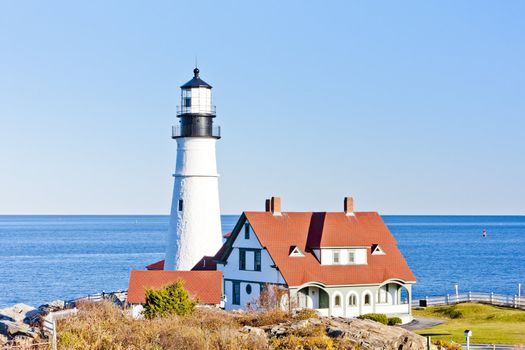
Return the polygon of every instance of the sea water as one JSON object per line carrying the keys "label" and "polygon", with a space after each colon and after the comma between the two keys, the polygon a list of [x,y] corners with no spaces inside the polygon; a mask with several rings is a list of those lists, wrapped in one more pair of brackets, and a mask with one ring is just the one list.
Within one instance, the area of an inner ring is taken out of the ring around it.
{"label": "sea water", "polygon": [[[36,306],[55,299],[71,299],[83,295],[127,289],[130,269],[142,269],[147,265],[164,258],[166,233],[168,228],[168,216],[0,216],[0,308],[21,302]],[[427,296],[453,294],[456,282],[460,292],[473,291],[493,292],[513,295],[517,293],[517,283],[525,284],[525,216],[383,216],[385,221],[397,240],[400,249],[417,278],[417,283],[413,288],[415,298]],[[230,231],[236,223],[238,216],[222,216],[223,233]],[[487,229],[487,237],[483,237],[483,229]]]}

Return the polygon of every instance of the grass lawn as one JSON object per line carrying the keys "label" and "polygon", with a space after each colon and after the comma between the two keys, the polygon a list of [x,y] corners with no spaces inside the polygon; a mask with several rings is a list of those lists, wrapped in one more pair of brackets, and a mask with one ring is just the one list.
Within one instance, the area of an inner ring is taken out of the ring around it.
{"label": "grass lawn", "polygon": [[446,319],[446,323],[433,327],[416,331],[417,334],[428,333],[450,333],[450,335],[437,336],[433,336],[432,339],[452,340],[461,343],[465,341],[463,334],[464,330],[468,329],[472,330],[473,334],[470,341],[474,343],[517,344],[525,344],[525,311],[515,309],[482,304],[468,303],[454,305],[429,307],[423,310],[413,310],[413,315],[437,318]]}

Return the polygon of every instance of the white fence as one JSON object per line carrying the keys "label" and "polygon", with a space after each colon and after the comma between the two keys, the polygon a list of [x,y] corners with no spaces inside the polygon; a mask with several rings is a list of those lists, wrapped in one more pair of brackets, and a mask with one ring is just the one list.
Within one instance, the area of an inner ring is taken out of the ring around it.
{"label": "white fence", "polygon": [[99,302],[105,300],[113,301],[115,303],[119,305],[123,305],[126,301],[127,297],[127,291],[122,291],[118,290],[120,291],[106,293],[105,292],[94,294],[89,295],[66,301],[64,306],[67,308],[71,308],[75,306],[79,302],[86,301],[95,302]]}
{"label": "white fence", "polygon": [[56,320],[63,319],[76,314],[78,311],[76,307],[77,303],[82,301],[99,302],[106,300],[111,301],[118,305],[124,305],[127,298],[127,290],[107,293],[104,292],[74,299],[72,300],[65,301],[65,309],[55,312],[51,312],[43,318],[43,330],[49,337],[51,341],[52,350],[57,350],[57,343]]}
{"label": "white fence", "polygon": [[423,306],[421,307],[432,306],[447,305],[460,303],[471,302],[481,303],[525,309],[525,298],[516,296],[479,292],[470,292],[466,293],[462,293],[435,297],[426,297],[421,299],[413,300],[412,307]]}

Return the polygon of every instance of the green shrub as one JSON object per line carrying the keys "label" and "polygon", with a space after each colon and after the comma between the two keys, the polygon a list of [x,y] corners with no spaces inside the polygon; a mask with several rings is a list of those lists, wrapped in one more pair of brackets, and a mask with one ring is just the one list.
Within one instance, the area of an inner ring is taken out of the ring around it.
{"label": "green shrub", "polygon": [[184,316],[192,313],[197,303],[196,301],[191,299],[186,289],[185,290],[183,280],[179,280],[174,284],[169,285],[157,290],[150,289],[146,290],[146,301],[143,313],[146,318],[149,319],[166,316],[171,314],[175,314],[180,316]]}
{"label": "green shrub", "polygon": [[386,325],[387,323],[388,325],[388,319],[386,315],[385,314],[373,313],[368,313],[370,314],[365,314],[358,317],[360,319],[367,319],[375,321]]}
{"label": "green shrub", "polygon": [[391,326],[397,325],[402,323],[402,322],[401,318],[397,317],[392,317],[388,318],[388,320],[387,324]]}

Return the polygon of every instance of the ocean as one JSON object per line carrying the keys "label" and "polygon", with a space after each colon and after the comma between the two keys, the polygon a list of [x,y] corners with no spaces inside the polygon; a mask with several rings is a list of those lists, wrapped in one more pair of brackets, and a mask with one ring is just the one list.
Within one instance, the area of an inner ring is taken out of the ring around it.
{"label": "ocean", "polygon": [[[149,264],[164,258],[165,238],[168,227],[168,216],[0,216],[0,308],[16,303],[24,303],[36,306],[55,299],[71,299],[83,295],[127,289],[130,269],[142,269]],[[454,294],[454,284],[458,283],[460,292],[479,291],[516,295],[518,283],[525,284],[525,216],[382,216],[397,240],[400,249],[418,279],[413,289],[414,297]],[[222,216],[223,233],[232,230],[238,216]],[[487,238],[482,237],[483,229],[487,229]],[[525,285],[522,289],[525,295]]]}

